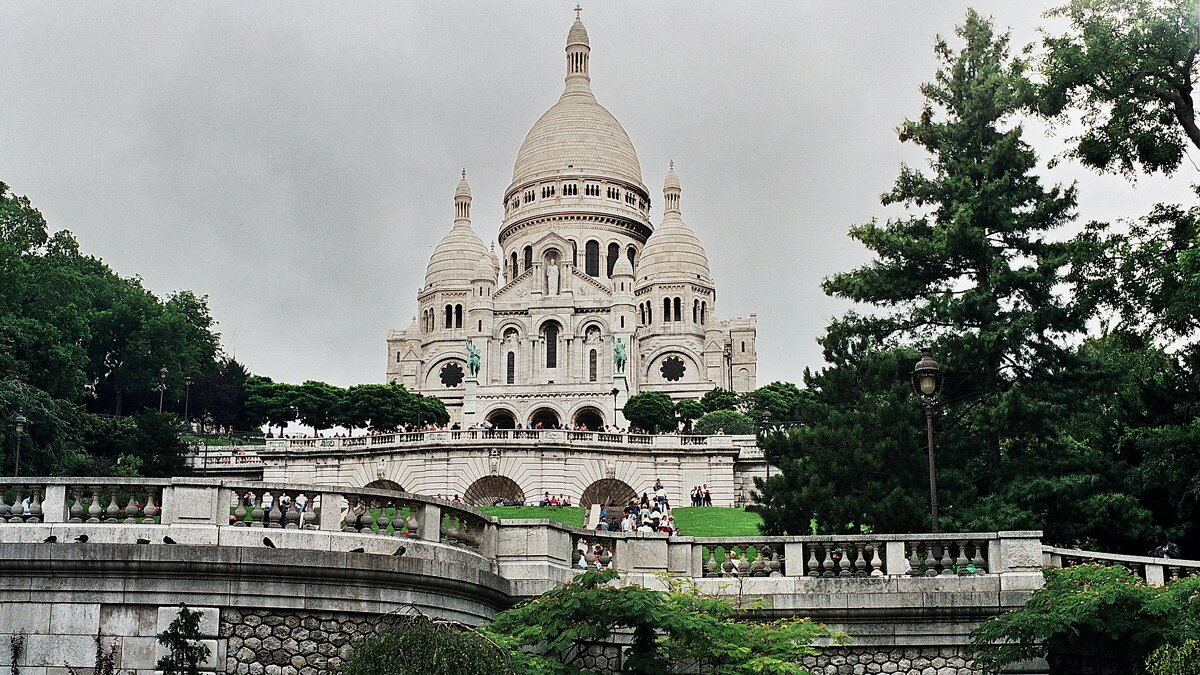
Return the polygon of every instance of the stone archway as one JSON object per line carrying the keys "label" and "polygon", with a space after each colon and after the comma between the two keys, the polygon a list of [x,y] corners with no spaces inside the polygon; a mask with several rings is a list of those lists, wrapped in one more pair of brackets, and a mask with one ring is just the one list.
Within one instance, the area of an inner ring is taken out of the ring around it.
{"label": "stone archway", "polygon": [[575,412],[573,424],[582,426],[591,431],[598,431],[602,429],[604,425],[604,420],[603,413],[597,408],[590,406],[585,406]]}
{"label": "stone archway", "polygon": [[625,482],[617,479],[610,479],[606,478],[594,482],[585,489],[581,497],[579,504],[585,508],[593,504],[600,504],[604,506],[616,506],[623,507],[632,499],[636,499],[637,495],[635,490]]}
{"label": "stone archway", "polygon": [[507,503],[519,503],[524,501],[524,492],[515,481],[505,476],[495,475],[490,475],[478,479],[471,484],[464,494],[464,503],[473,506],[490,506],[499,499]]}
{"label": "stone archway", "polygon": [[540,422],[542,428],[549,429],[558,427],[560,423],[559,415],[556,410],[546,407],[536,409],[530,416],[530,422],[536,429]]}
{"label": "stone archway", "polygon": [[512,412],[506,409],[501,408],[492,411],[488,413],[485,419],[497,429],[512,429],[516,428],[516,417]]}
{"label": "stone archway", "polygon": [[364,486],[364,489],[373,489],[386,490],[398,492],[404,492],[403,486],[393,481],[384,479],[380,479],[378,480],[372,481]]}

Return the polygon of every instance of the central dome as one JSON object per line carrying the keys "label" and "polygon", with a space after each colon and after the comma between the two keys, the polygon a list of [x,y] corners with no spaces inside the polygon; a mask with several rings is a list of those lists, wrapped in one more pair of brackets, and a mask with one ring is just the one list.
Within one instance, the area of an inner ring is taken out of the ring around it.
{"label": "central dome", "polygon": [[542,115],[532,127],[518,151],[513,172],[513,188],[534,180],[565,174],[602,176],[624,181],[645,189],[642,183],[640,165],[634,146],[624,128],[610,112],[597,102],[589,87],[588,60],[590,49],[585,28],[577,19],[568,34],[566,88],[560,100]]}

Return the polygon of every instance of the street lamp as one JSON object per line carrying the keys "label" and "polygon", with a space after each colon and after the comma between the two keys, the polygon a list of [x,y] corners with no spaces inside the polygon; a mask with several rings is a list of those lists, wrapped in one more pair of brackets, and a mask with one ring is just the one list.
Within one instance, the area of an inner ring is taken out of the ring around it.
{"label": "street lamp", "polygon": [[165,380],[169,370],[164,366],[160,368],[159,373],[160,383],[158,387],[160,392],[159,413],[163,413],[163,405],[166,386]]}
{"label": "street lamp", "polygon": [[911,375],[911,383],[915,394],[924,407],[926,422],[932,531],[939,532],[938,504],[933,429],[933,410],[939,403],[939,396],[942,386],[943,374],[938,364],[930,356],[930,348],[926,347],[922,349],[922,357],[915,365]]}
{"label": "street lamp", "polygon": [[193,378],[189,376],[184,378],[185,388],[185,426],[189,424],[190,420],[190,387],[193,383]]}
{"label": "street lamp", "polygon": [[618,419],[618,410],[617,406],[618,398],[620,391],[619,389],[614,387],[611,391],[611,394],[613,398],[614,407],[613,422],[613,427],[618,427],[617,421]]}
{"label": "street lamp", "polygon": [[20,464],[21,436],[25,431],[28,420],[19,413],[13,421],[13,427],[16,446],[14,456],[14,476],[19,476],[20,470]]}
{"label": "street lamp", "polygon": [[213,427],[214,420],[210,413],[205,413],[201,421],[201,434],[207,434]]}
{"label": "street lamp", "polygon": [[770,429],[770,423],[772,415],[769,409],[763,411],[761,422],[761,429],[764,434]]}

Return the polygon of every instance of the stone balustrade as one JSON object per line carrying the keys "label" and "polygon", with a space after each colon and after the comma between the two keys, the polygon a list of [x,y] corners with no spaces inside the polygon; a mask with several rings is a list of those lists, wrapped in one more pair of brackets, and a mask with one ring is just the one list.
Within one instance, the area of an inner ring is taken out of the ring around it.
{"label": "stone balustrade", "polygon": [[654,435],[547,429],[503,429],[477,430],[443,430],[395,433],[353,437],[267,439],[266,451],[304,451],[346,449],[376,449],[435,444],[452,444],[458,446],[510,444],[526,446],[532,444],[584,444],[592,446],[679,448],[695,447],[732,449],[736,447],[753,446],[754,436],[708,435],[678,435],[674,434]]}
{"label": "stone balustrade", "polygon": [[1045,566],[1064,567],[1085,564],[1116,565],[1124,567],[1151,585],[1161,585],[1167,582],[1187,577],[1200,576],[1200,560],[1192,560],[1157,558],[1148,556],[1136,556],[1051,547],[1047,546],[1043,548]]}
{"label": "stone balustrade", "polygon": [[[198,451],[186,456],[185,461],[188,466],[198,471],[211,470],[217,471],[226,470],[239,470],[254,467],[261,468],[263,461],[256,450],[247,450],[243,447],[232,451],[228,446],[218,448],[211,448],[201,447]],[[254,446],[259,449],[264,446]]]}

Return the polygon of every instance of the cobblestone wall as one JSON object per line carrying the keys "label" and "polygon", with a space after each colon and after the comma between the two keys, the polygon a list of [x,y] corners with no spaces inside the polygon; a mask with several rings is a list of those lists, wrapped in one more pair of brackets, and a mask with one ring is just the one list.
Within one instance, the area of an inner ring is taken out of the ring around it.
{"label": "cobblestone wall", "polygon": [[394,615],[379,616],[347,613],[268,611],[243,611],[235,609],[223,609],[220,618],[220,636],[227,639],[226,673],[240,675],[333,675],[341,667],[354,645],[381,632],[402,618]]}
{"label": "cobblestone wall", "polygon": [[822,649],[820,654],[804,658],[803,663],[812,675],[863,675],[880,673],[902,675],[979,675],[982,671],[976,667],[964,649],[955,647],[927,648],[900,648],[888,649],[875,647],[867,648],[842,647]]}

